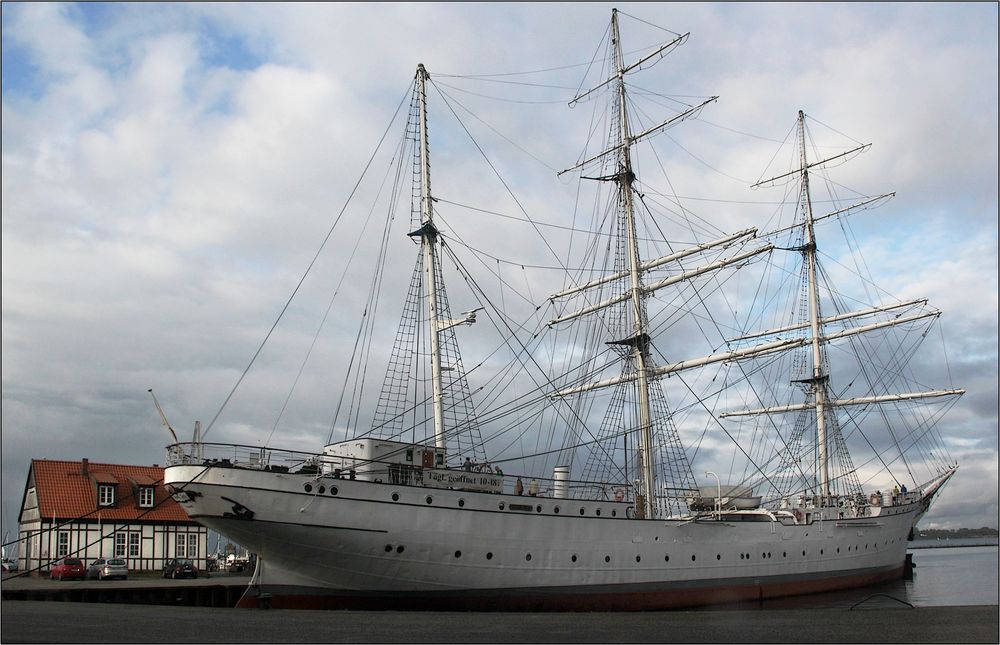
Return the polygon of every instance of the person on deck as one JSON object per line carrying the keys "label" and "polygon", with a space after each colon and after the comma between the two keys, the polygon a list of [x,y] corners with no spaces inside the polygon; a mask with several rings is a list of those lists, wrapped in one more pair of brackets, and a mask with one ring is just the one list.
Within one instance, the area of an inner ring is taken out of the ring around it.
{"label": "person on deck", "polygon": [[469,457],[467,457],[464,464],[464,470],[467,472],[471,472],[473,468],[473,465]]}
{"label": "person on deck", "polygon": [[537,481],[533,479],[530,483],[528,491],[529,496],[537,496],[538,492],[538,485]]}
{"label": "person on deck", "polygon": [[522,481],[519,476],[516,481],[515,488],[515,494],[519,496],[523,494],[524,489]]}

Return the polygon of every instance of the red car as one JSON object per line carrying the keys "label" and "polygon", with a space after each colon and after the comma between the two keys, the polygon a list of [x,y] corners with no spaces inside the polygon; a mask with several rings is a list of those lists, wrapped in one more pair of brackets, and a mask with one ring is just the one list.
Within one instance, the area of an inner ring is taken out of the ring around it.
{"label": "red car", "polygon": [[59,561],[50,568],[50,578],[54,580],[74,579],[85,579],[87,570],[85,566],[81,560],[77,558],[66,558]]}

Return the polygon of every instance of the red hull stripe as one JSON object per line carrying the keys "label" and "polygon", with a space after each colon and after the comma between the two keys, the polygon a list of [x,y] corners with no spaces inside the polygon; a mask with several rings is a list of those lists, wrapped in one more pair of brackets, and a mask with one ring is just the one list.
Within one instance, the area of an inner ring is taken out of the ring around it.
{"label": "red hull stripe", "polygon": [[[549,592],[538,590],[467,590],[451,592],[433,592],[418,594],[397,594],[385,593],[366,595],[331,592],[330,594],[274,593],[268,601],[270,607],[288,609],[418,610],[431,611],[616,611],[669,609],[758,600],[831,591],[870,585],[903,577],[905,565],[892,569],[833,577],[710,586],[615,592],[606,588],[599,591]],[[237,606],[244,608],[259,607],[258,597],[246,595]]]}

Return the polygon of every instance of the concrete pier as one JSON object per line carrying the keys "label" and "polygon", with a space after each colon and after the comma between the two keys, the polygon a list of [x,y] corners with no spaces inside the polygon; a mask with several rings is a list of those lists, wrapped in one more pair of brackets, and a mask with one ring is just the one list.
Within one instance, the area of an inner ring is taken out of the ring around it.
{"label": "concrete pier", "polygon": [[590,643],[607,642],[769,643],[780,642],[815,643],[979,643],[1000,641],[997,606],[915,607],[866,603],[855,609],[794,609],[592,613],[508,613],[315,611],[303,610],[254,610],[100,603],[4,601],[0,607],[0,618],[4,642],[63,642],[280,643],[284,642],[427,643]]}

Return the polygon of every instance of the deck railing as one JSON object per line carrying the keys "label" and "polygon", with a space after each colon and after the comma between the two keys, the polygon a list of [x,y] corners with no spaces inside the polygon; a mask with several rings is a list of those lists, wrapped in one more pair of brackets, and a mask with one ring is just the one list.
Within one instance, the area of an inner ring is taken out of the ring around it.
{"label": "deck railing", "polygon": [[[318,478],[327,477],[346,479],[357,479],[431,488],[461,488],[517,495],[517,481],[521,482],[521,495],[553,498],[557,480],[553,478],[506,474],[490,464],[474,464],[470,471],[462,467],[444,467],[426,468],[419,465],[258,446],[222,443],[184,442],[167,446],[167,465],[201,465],[213,467],[230,467],[297,474]],[[567,480],[565,484],[571,498],[627,503],[633,501],[631,487],[623,483],[579,481]],[[586,495],[574,495],[577,490]]]}

